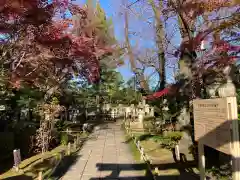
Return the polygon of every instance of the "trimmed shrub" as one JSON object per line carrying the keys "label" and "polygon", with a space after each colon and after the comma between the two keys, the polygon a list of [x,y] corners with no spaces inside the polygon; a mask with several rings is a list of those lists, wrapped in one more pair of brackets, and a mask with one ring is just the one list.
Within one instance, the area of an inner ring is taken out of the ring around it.
{"label": "trimmed shrub", "polygon": [[170,132],[165,136],[164,137],[162,140],[161,144],[163,148],[170,149],[170,150],[174,149],[174,148],[178,143],[180,141],[182,137],[182,133],[180,131],[176,131],[174,132]]}
{"label": "trimmed shrub", "polygon": [[174,132],[169,132],[166,136],[160,135],[147,135],[147,139],[150,139],[161,144],[162,147],[170,150],[174,149],[175,147],[178,143],[182,137],[182,133],[178,131]]}
{"label": "trimmed shrub", "polygon": [[69,138],[68,140],[68,134],[66,133],[61,133],[61,144],[63,145],[67,145],[68,143]]}

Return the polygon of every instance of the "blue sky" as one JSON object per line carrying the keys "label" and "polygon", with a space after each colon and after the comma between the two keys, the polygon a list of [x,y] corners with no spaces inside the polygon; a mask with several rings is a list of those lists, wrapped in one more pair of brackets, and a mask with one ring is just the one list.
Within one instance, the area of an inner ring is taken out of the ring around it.
{"label": "blue sky", "polygon": [[[140,49],[151,48],[155,48],[154,37],[154,31],[152,27],[144,20],[139,18],[132,14],[130,14],[129,19],[129,32],[133,31],[139,34],[135,37],[131,36],[131,43],[134,48]],[[115,34],[120,43],[124,43],[124,22],[122,17],[119,12],[122,12],[123,8],[120,4],[121,4],[121,0],[99,0],[100,3],[103,9],[105,10],[107,17],[111,17],[113,19],[114,27]],[[174,29],[178,30],[175,32],[167,49],[168,52],[173,53],[179,45],[181,41],[180,34],[177,24],[177,18],[173,18],[166,23],[166,32],[169,32],[168,37],[173,33]],[[130,65],[126,56],[125,64],[117,69],[123,76],[124,80],[128,80],[131,77],[133,77],[133,74],[130,68]],[[172,83],[173,68],[166,68],[167,74],[167,81]],[[144,17],[153,17],[152,11],[144,9]],[[171,65],[175,64],[176,60],[177,59],[169,56],[165,56]],[[158,81],[158,76],[152,76],[151,81],[153,87]],[[153,73],[153,70],[150,68],[146,70],[145,74],[148,75]],[[86,0],[78,0],[77,2],[83,3]],[[142,9],[137,10],[142,12]],[[152,19],[147,19],[150,21]]]}
{"label": "blue sky", "polygon": [[[116,37],[119,41],[123,41],[124,37],[123,30],[124,25],[122,19],[121,20],[119,13],[118,15],[119,10],[117,6],[116,7],[117,3],[121,3],[120,2],[119,0],[101,0],[99,1],[102,7],[105,11],[107,16],[113,18],[114,28],[115,33]],[[124,79],[125,80],[126,80],[133,76],[133,74],[130,69],[130,67],[127,61],[125,61],[126,63],[122,66],[118,68],[118,70],[122,75]]]}

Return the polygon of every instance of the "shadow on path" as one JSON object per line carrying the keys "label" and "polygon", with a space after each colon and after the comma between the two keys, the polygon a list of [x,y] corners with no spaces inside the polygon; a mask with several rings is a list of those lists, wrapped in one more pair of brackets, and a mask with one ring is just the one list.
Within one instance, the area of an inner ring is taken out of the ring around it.
{"label": "shadow on path", "polygon": [[[133,164],[123,164],[103,163],[99,163],[97,164],[96,165],[97,169],[102,172],[107,171],[112,171],[110,172],[112,173],[107,176],[99,178],[100,177],[93,177],[89,179],[92,180],[97,180],[104,179],[108,180],[112,179],[125,180],[137,179],[142,180],[149,180],[153,179],[152,173],[148,171],[146,171],[145,175],[143,176],[136,176],[136,173],[139,171],[147,170],[147,165],[145,163]],[[177,163],[170,163],[168,164],[152,165],[151,169],[154,169],[154,167],[158,167],[160,171],[161,170],[173,169],[177,168],[178,169],[180,174],[178,175],[160,175],[156,176],[155,175],[156,179],[163,180],[197,180],[199,179],[198,175],[188,172],[179,166],[181,165]],[[127,172],[128,176],[120,175],[128,171],[133,172],[133,175],[132,175],[128,173]]]}
{"label": "shadow on path", "polygon": [[11,177],[7,178],[2,179],[4,180],[32,180],[34,179],[30,177],[25,175],[20,175],[18,176]]}
{"label": "shadow on path", "polygon": [[86,139],[83,139],[80,146],[78,150],[69,156],[65,156],[61,161],[58,166],[55,170],[51,176],[51,178],[55,179],[59,179],[65,175],[67,171],[68,172],[72,166],[76,164],[76,162],[80,159],[81,155],[79,155],[79,151],[81,150],[85,143],[89,138],[84,138]]}
{"label": "shadow on path", "polygon": [[64,157],[57,168],[56,167],[56,171],[52,174],[51,178],[55,179],[59,179],[76,163],[80,157],[79,154],[78,156],[76,152],[75,154],[68,156]]}

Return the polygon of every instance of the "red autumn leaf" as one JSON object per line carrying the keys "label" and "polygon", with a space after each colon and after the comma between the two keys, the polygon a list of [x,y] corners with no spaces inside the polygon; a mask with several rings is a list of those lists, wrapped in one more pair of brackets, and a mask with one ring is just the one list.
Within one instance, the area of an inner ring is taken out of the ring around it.
{"label": "red autumn leaf", "polygon": [[[99,60],[102,56],[113,53],[113,48],[103,40],[101,42],[98,36],[97,31],[95,31],[95,27],[91,27],[91,31],[87,32],[84,30],[89,28],[86,24],[88,21],[90,11],[75,5],[69,4],[68,0],[56,0],[50,3],[46,0],[24,1],[23,5],[17,0],[10,1],[6,0],[5,2],[0,4],[0,15],[3,19],[0,23],[0,33],[10,34],[17,37],[12,62],[14,68],[11,71],[12,77],[12,81],[17,81],[19,79],[37,86],[44,86],[43,84],[47,82],[54,84],[60,82],[62,78],[68,74],[73,72],[73,70],[86,77],[92,82],[96,82],[99,77]],[[81,14],[81,17],[75,25],[71,19],[61,19],[53,20],[57,12],[66,10],[68,7],[72,14]],[[81,28],[82,30],[80,34],[73,34],[72,29]],[[81,64],[81,68],[77,67],[76,63]],[[92,35],[88,33],[92,31]]]}

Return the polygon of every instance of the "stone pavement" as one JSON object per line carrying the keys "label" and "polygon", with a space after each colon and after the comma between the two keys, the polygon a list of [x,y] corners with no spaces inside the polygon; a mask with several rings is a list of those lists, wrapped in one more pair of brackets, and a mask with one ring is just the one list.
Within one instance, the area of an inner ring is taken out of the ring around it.
{"label": "stone pavement", "polygon": [[125,142],[124,134],[122,130],[120,130],[120,123],[110,123],[107,128],[101,128],[97,130],[90,136],[88,141],[84,145],[82,149],[79,153],[79,157],[74,165],[73,164],[61,179],[64,180],[95,180],[104,179],[108,180],[113,179],[144,179],[144,169],[138,166],[138,170],[134,170],[133,167],[135,163],[131,153],[128,146]]}

